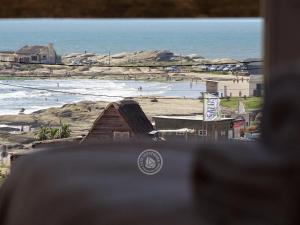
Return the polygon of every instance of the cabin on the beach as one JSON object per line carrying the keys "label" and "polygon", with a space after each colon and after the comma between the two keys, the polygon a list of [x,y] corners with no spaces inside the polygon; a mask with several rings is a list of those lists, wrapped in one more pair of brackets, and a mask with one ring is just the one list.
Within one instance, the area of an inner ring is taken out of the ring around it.
{"label": "cabin on the beach", "polygon": [[0,61],[9,62],[30,63],[52,64],[56,64],[57,56],[57,55],[52,43],[47,44],[49,45],[43,46],[39,45],[35,45],[31,46],[27,45],[23,47],[16,51],[4,51],[0,52]]}
{"label": "cabin on the beach", "polygon": [[56,64],[56,61],[57,55],[52,43],[51,43],[46,46],[42,46],[38,45],[29,46],[27,45],[16,51],[17,58],[18,62],[25,63],[37,63],[52,64]]}
{"label": "cabin on the beach", "polygon": [[109,141],[120,142],[127,141],[131,139],[144,138],[151,138],[149,134],[153,129],[153,127],[151,123],[137,102],[132,100],[122,100],[124,101],[114,102],[109,104],[99,116],[95,121],[86,137],[81,141],[83,142],[92,141],[90,142],[105,141],[103,142]]}
{"label": "cabin on the beach", "polygon": [[190,141],[222,141],[234,138],[234,128],[233,130],[234,118],[221,118],[217,120],[211,121],[203,121],[203,115],[196,115],[194,116],[157,116],[153,117],[155,124],[155,128],[160,135],[168,140],[177,140],[181,138]]}

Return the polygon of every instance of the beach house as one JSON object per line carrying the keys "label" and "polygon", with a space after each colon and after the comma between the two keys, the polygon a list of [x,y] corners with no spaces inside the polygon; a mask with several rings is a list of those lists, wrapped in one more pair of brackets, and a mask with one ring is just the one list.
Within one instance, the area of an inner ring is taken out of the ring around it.
{"label": "beach house", "polygon": [[122,100],[124,101],[114,102],[109,104],[94,122],[89,132],[82,142],[98,142],[109,141],[118,142],[127,141],[131,139],[144,138],[152,138],[149,136],[149,132],[153,131],[153,127],[151,123],[148,119],[138,103],[132,100]]}
{"label": "beach house", "polygon": [[47,46],[43,46],[37,45],[29,46],[27,45],[16,51],[16,53],[17,61],[23,63],[37,63],[52,64],[56,64],[56,60],[57,56],[56,52],[54,49],[53,44],[49,43]]}
{"label": "beach house", "polygon": [[27,45],[23,47],[16,51],[1,51],[0,54],[0,61],[5,62],[10,62],[31,63],[52,64],[56,64],[57,60],[57,55],[52,43],[49,43],[49,44],[45,46],[37,45],[33,45],[31,46]]}

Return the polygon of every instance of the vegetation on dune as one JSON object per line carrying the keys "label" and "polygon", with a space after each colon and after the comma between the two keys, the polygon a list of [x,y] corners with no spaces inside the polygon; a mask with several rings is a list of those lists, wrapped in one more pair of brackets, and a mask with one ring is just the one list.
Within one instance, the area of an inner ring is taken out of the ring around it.
{"label": "vegetation on dune", "polygon": [[262,97],[250,97],[242,98],[236,97],[232,97],[230,98],[225,98],[221,100],[221,106],[223,107],[232,109],[237,110],[238,105],[238,101],[240,100],[244,103],[246,110],[258,109],[262,107],[263,100]]}
{"label": "vegetation on dune", "polygon": [[64,124],[62,122],[59,128],[55,128],[46,126],[42,126],[39,130],[37,134],[37,140],[42,141],[46,140],[61,139],[70,137],[72,132],[69,124]]}

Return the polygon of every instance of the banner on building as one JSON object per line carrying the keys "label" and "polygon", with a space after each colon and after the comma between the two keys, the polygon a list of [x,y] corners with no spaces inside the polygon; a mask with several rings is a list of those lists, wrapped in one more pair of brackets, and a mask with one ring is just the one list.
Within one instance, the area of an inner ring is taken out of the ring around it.
{"label": "banner on building", "polygon": [[206,93],[204,93],[203,98],[204,96],[203,111],[203,120],[206,121],[212,121],[217,120],[221,118],[220,113],[221,115],[220,108],[220,99],[216,96]]}

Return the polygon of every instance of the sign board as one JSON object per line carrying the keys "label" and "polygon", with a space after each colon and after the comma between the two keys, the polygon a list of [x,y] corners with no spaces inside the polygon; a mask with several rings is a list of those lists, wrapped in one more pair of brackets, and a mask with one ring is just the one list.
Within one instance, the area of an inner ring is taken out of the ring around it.
{"label": "sign board", "polygon": [[216,96],[206,93],[202,96],[204,96],[204,100],[203,107],[204,107],[203,112],[203,120],[206,121],[212,121],[220,119],[220,99]]}

